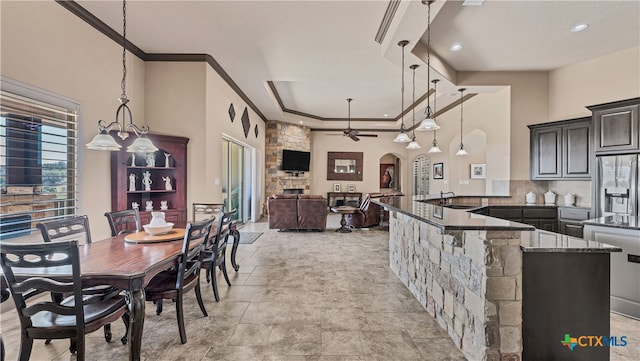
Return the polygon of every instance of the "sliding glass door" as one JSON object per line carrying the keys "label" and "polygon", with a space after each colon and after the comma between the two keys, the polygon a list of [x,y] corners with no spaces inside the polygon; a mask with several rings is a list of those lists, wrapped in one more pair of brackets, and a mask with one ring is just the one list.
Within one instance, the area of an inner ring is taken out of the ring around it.
{"label": "sliding glass door", "polygon": [[223,139],[222,146],[222,187],[223,195],[227,210],[238,209],[234,220],[240,223],[243,223],[251,219],[251,186],[252,164],[251,149],[230,139]]}

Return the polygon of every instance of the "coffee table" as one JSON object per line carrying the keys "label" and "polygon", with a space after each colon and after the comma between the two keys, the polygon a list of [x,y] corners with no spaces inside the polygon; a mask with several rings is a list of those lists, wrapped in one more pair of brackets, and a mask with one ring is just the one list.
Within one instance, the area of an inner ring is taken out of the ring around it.
{"label": "coffee table", "polygon": [[341,206],[337,207],[332,207],[331,210],[332,212],[341,214],[340,228],[336,229],[336,232],[344,233],[348,233],[352,232],[346,225],[345,215],[348,214],[352,214],[357,212],[359,208],[350,206]]}

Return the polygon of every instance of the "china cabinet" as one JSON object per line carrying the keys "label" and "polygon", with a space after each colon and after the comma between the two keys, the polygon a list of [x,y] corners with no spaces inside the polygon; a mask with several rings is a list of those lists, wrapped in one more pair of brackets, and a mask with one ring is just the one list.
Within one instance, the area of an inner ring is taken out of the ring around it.
{"label": "china cabinet", "polygon": [[[139,205],[141,224],[149,224],[151,217],[151,210],[165,212],[165,218],[167,222],[173,222],[176,227],[184,227],[187,219],[186,202],[186,180],[187,144],[190,139],[183,137],[152,134],[145,135],[160,149],[150,155],[135,153],[129,153],[125,150],[135,139],[134,135],[121,142],[122,147],[119,151],[111,153],[111,211],[131,209],[135,204]],[[166,210],[161,208],[166,201]],[[111,134],[117,139],[117,135]]]}

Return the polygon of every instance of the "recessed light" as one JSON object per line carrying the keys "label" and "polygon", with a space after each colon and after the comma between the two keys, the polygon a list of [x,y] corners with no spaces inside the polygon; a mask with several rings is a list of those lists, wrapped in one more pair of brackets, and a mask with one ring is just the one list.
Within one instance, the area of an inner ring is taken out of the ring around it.
{"label": "recessed light", "polygon": [[299,124],[303,124],[304,122],[303,121],[299,121]]}
{"label": "recessed light", "polygon": [[455,44],[453,44],[450,48],[451,51],[458,51],[462,49],[464,47],[461,44],[457,43]]}
{"label": "recessed light", "polygon": [[388,117],[388,114],[386,113],[382,116],[387,117]]}
{"label": "recessed light", "polygon": [[577,24],[571,28],[571,32],[579,32],[585,30],[589,27],[589,25],[585,23],[579,23],[581,24]]}

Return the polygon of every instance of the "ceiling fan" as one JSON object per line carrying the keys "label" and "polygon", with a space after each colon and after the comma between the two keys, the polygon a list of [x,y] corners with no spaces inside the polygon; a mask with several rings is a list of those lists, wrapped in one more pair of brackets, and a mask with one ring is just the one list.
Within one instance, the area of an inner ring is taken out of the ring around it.
{"label": "ceiling fan", "polygon": [[350,104],[353,99],[351,98],[347,98],[348,106],[348,127],[342,131],[344,135],[349,137],[353,140],[356,141],[360,141],[359,137],[376,137],[379,135],[373,134],[361,134],[358,130],[350,128]]}

